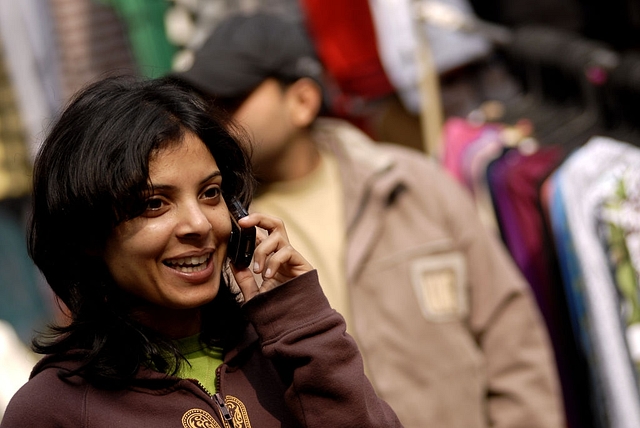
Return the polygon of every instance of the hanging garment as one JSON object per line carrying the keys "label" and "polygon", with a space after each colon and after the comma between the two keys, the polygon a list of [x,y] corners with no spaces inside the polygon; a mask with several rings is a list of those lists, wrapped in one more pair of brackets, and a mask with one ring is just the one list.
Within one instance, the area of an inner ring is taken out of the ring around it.
{"label": "hanging garment", "polygon": [[571,315],[572,326],[582,348],[589,361],[591,369],[595,369],[594,360],[595,360],[591,330],[591,321],[587,312],[584,279],[576,251],[574,239],[567,220],[566,208],[564,204],[563,191],[560,185],[562,172],[560,167],[545,182],[547,190],[547,199],[545,203],[553,238],[563,283],[567,297],[568,309]]}
{"label": "hanging garment", "polygon": [[504,241],[516,263],[531,286],[546,323],[553,345],[562,385],[568,423],[570,427],[589,427],[593,418],[589,416],[590,398],[585,392],[588,387],[584,380],[588,375],[588,371],[573,331],[565,293],[555,257],[552,238],[548,231],[540,197],[540,190],[543,182],[552,171],[558,166],[564,157],[563,150],[557,146],[545,146],[530,154],[524,154],[516,149],[511,149],[501,157],[496,159],[494,169],[499,165],[501,172],[497,177],[490,177],[489,187],[493,193],[502,193],[495,196],[497,218],[502,227]]}
{"label": "hanging garment", "polygon": [[539,204],[539,187],[548,174],[558,166],[564,155],[558,146],[547,146],[531,154],[524,154],[516,149],[512,149],[493,162],[493,169],[501,168],[501,172],[498,177],[489,177],[489,186],[496,202],[496,212],[503,231],[503,239],[519,267],[536,293],[538,302],[547,321],[551,322],[552,316],[549,312],[549,305],[553,304],[551,297],[551,290],[547,289],[551,280],[543,241],[544,233],[544,224]]}
{"label": "hanging garment", "polygon": [[[263,12],[275,14],[282,16],[297,22],[302,22],[303,17],[298,0],[212,0],[206,1],[174,0],[169,3],[165,16],[165,29],[170,42],[179,49],[184,49],[184,52],[197,49],[201,46],[220,21],[231,14]],[[181,65],[175,58],[173,64],[180,72],[185,66]]]}
{"label": "hanging garment", "polygon": [[126,32],[136,62],[141,74],[150,77],[158,77],[170,72],[174,56],[178,48],[169,41],[165,27],[165,15],[171,3],[165,0],[97,0],[114,8],[125,24]]}
{"label": "hanging garment", "polygon": [[21,387],[28,381],[30,373],[38,359],[19,339],[10,323],[0,319],[0,379],[3,379],[0,383],[0,422],[8,403],[15,393]]}
{"label": "hanging garment", "polygon": [[48,0],[0,0],[0,40],[4,53],[6,70],[13,88],[13,94],[23,126],[23,130],[29,155],[33,157],[43,136],[48,121],[63,102],[59,63],[53,35],[54,33]]}
{"label": "hanging garment", "polygon": [[621,313],[624,324],[629,352],[638,374],[640,370],[640,285],[639,277],[640,263],[640,170],[628,168],[624,170],[618,180],[615,193],[601,204],[598,214],[598,227],[604,248],[606,248],[609,261],[621,299]]}
{"label": "hanging garment", "polygon": [[543,213],[539,193],[543,181],[557,166],[564,157],[563,150],[556,146],[541,147],[532,152],[528,151],[527,126],[523,123],[513,126],[497,123],[476,123],[467,119],[452,117],[445,124],[442,162],[449,173],[471,190],[484,223],[500,235],[514,260],[529,282],[545,320],[553,344],[562,387],[568,426],[572,428],[594,427],[590,413],[591,397],[588,392],[591,384],[584,379],[590,376],[582,350],[578,345],[572,325],[572,320],[566,302],[566,297],[554,252],[552,236],[548,232],[548,224]]}
{"label": "hanging garment", "polygon": [[48,290],[41,286],[36,268],[28,255],[25,239],[25,229],[24,222],[15,215],[4,203],[0,203],[0,257],[0,319],[7,321],[11,324],[22,341],[26,344],[30,343],[36,330],[43,331],[48,323],[53,320],[53,301]]}
{"label": "hanging garment", "polygon": [[14,90],[6,70],[2,46],[0,44],[0,199],[21,197],[29,193],[31,186],[31,162],[27,148],[27,139],[20,113],[14,95]]}
{"label": "hanging garment", "polygon": [[192,66],[194,59],[194,51],[201,47],[218,24],[230,14],[263,12],[279,15],[291,20],[302,24],[303,20],[299,0],[211,0],[207,1],[175,0],[170,2],[165,15],[165,27],[168,39],[177,49],[172,61],[172,71],[180,72],[188,69]]}
{"label": "hanging garment", "polygon": [[339,104],[333,107],[338,110],[352,110],[351,103],[356,102],[358,98],[369,100],[392,94],[394,90],[381,64],[376,43],[376,38],[369,5],[367,0],[301,0],[302,11],[307,27],[320,59],[344,96],[335,100]]}
{"label": "hanging garment", "polygon": [[592,321],[587,308],[587,299],[583,274],[576,250],[576,245],[568,221],[561,183],[562,171],[559,167],[545,182],[546,194],[547,198],[545,203],[556,249],[556,254],[567,300],[567,308],[569,312],[571,325],[578,343],[581,358],[575,363],[586,365],[588,377],[584,381],[586,385],[585,391],[589,404],[587,408],[593,414],[591,422],[592,426],[598,428],[610,428],[606,413],[604,393],[602,386],[596,353],[593,342]]}
{"label": "hanging garment", "polygon": [[[420,112],[421,107],[419,85],[421,71],[418,61],[418,50],[422,47],[417,32],[423,32],[428,42],[436,73],[442,74],[487,56],[491,50],[491,43],[480,33],[466,33],[460,30],[438,26],[416,16],[415,5],[419,3],[427,3],[413,0],[369,0],[380,58],[385,70],[407,109],[416,114]],[[444,5],[465,18],[474,18],[473,10],[466,0],[438,0],[438,3]]]}
{"label": "hanging garment", "polygon": [[47,51],[45,41],[51,36],[46,34],[47,21],[37,21],[44,9],[27,9],[29,5],[35,6],[34,1],[14,2],[0,0],[0,315],[0,319],[10,323],[13,329],[25,344],[30,342],[35,329],[43,329],[53,316],[48,295],[42,292],[36,268],[27,253],[23,213],[29,205],[28,195],[31,188],[31,153],[35,150],[54,107],[53,94],[58,88],[51,87],[55,63],[45,63],[52,53]]}
{"label": "hanging garment", "polygon": [[502,154],[505,148],[501,135],[504,125],[495,123],[474,123],[464,118],[456,117],[450,117],[444,122],[442,138],[441,162],[445,170],[459,182],[465,185],[472,193],[482,221],[487,228],[498,234],[499,229],[485,174],[487,164]]}
{"label": "hanging garment", "polygon": [[464,118],[456,117],[451,117],[446,120],[443,127],[443,149],[441,153],[441,162],[445,169],[458,181],[463,183],[463,172],[461,164],[461,159],[466,149],[475,141],[480,138],[485,130],[485,124],[479,124],[473,123]]}
{"label": "hanging garment", "polygon": [[62,96],[65,101],[82,87],[88,83],[111,74],[138,74],[139,72],[132,55],[130,46],[122,23],[111,8],[91,0],[49,0],[54,23],[56,45],[59,55],[61,79],[63,89]]}
{"label": "hanging garment", "polygon": [[503,128],[502,124],[486,124],[484,132],[474,141],[469,144],[462,154],[461,164],[460,168],[463,176],[463,181],[472,192],[475,202],[484,225],[490,230],[499,236],[499,227],[488,184],[485,172],[490,162],[502,155],[505,149],[501,136]]}
{"label": "hanging garment", "polygon": [[602,405],[608,418],[608,426],[613,428],[640,427],[640,397],[633,367],[631,363],[620,311],[620,303],[617,290],[606,255],[596,229],[597,207],[616,191],[617,178],[623,168],[640,168],[640,148],[605,137],[594,137],[585,145],[570,155],[560,168],[559,185],[562,189],[563,203],[583,280],[586,313],[590,321],[590,338],[593,346],[594,366],[602,393]]}
{"label": "hanging garment", "polygon": [[[585,353],[585,349],[580,343],[580,334],[587,332],[587,327],[580,329],[575,325],[575,311],[571,306],[576,296],[569,295],[568,287],[563,283],[559,257],[557,251],[551,224],[551,206],[555,191],[554,176],[555,170],[540,184],[539,201],[543,227],[543,237],[545,244],[545,255],[549,264],[547,268],[553,281],[552,285],[556,301],[554,309],[558,315],[554,322],[552,337],[563,390],[563,394],[568,428],[606,428],[603,416],[595,404],[600,401],[595,400],[593,391],[595,390],[593,370],[589,366],[589,359]],[[584,309],[584,300],[580,294],[580,303]],[[565,245],[571,245],[570,236],[568,242],[563,241]]]}

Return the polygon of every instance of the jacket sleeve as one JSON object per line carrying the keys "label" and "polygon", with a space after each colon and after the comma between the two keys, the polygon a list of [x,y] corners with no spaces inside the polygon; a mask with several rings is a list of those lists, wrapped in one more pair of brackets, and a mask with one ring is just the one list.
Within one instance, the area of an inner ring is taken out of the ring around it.
{"label": "jacket sleeve", "polygon": [[260,338],[263,354],[274,362],[282,378],[288,380],[285,398],[288,406],[302,426],[309,427],[339,426],[344,427],[398,427],[402,425],[386,402],[378,398],[365,374],[362,359],[354,339],[346,333],[346,324],[341,315],[331,308],[319,285],[316,271],[312,271],[286,283],[275,289],[254,298],[244,306]]}
{"label": "jacket sleeve", "polygon": [[18,390],[9,403],[0,423],[0,428],[46,428],[69,427],[81,427],[85,426],[83,419],[85,414],[83,405],[86,388],[76,388],[69,382],[64,382],[58,377],[56,368],[51,368],[43,371],[34,377]]}

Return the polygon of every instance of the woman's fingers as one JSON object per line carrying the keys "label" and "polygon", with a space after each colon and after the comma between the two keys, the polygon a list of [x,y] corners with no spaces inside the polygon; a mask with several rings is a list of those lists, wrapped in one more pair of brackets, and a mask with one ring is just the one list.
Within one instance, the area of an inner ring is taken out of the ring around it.
{"label": "woman's fingers", "polygon": [[258,230],[253,260],[253,272],[262,277],[263,281],[259,289],[252,275],[252,283],[243,271],[233,271],[236,277],[246,301],[253,297],[260,292],[264,292],[274,288],[289,280],[313,269],[311,265],[290,245],[283,221],[279,218],[259,213],[253,213],[239,220],[240,227],[249,227],[258,226]]}
{"label": "woman's fingers", "polygon": [[253,269],[256,274],[261,274],[268,277],[273,275],[274,270],[267,267],[267,261],[271,255],[289,243],[283,221],[279,218],[259,213],[254,213],[241,219],[240,226],[245,227],[258,226],[258,230],[256,244],[253,259],[254,264]]}
{"label": "woman's fingers", "polygon": [[260,292],[260,288],[258,286],[255,278],[251,270],[246,268],[238,270],[231,264],[231,268],[237,283],[243,295],[245,303],[251,299]]}

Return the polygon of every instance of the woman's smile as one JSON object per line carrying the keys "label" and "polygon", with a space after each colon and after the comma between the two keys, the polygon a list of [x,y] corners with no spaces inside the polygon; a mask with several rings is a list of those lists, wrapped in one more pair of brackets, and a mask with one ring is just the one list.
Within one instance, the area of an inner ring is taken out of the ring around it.
{"label": "woman's smile", "polygon": [[177,275],[189,283],[198,284],[207,281],[215,271],[213,261],[212,252],[207,252],[206,254],[198,256],[190,256],[163,260],[163,264],[170,269]]}
{"label": "woman's smile", "polygon": [[211,253],[201,256],[192,256],[169,260],[165,260],[163,263],[169,267],[177,270],[180,272],[185,273],[200,272],[206,268],[210,259]]}

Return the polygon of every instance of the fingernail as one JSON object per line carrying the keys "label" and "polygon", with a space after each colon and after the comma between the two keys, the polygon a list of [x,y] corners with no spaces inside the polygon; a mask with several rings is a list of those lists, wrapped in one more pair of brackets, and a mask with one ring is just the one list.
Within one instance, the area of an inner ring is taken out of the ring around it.
{"label": "fingernail", "polygon": [[258,262],[255,262],[254,265],[254,272],[257,272],[258,271],[260,266]]}
{"label": "fingernail", "polygon": [[271,276],[271,269],[268,268],[265,273],[265,277],[270,278]]}

